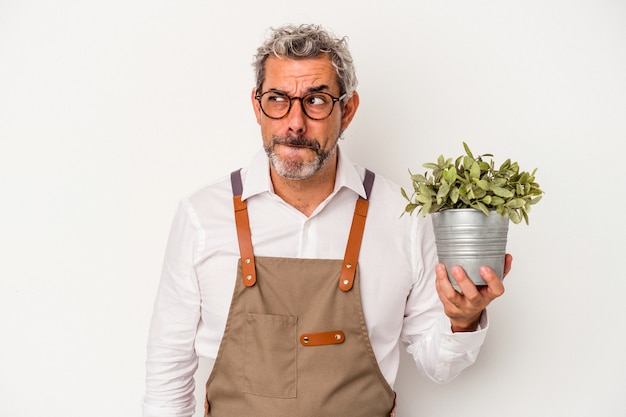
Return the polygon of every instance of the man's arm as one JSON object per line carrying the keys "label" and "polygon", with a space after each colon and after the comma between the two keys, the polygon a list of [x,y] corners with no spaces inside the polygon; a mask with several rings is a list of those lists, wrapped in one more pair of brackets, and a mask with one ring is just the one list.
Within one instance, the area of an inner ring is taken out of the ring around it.
{"label": "man's arm", "polygon": [[146,389],[143,401],[143,417],[193,416],[195,409],[193,376],[198,366],[198,359],[194,347],[196,331],[200,317],[200,294],[193,264],[194,253],[197,231],[195,213],[188,203],[183,202],[174,219],[170,233],[163,265],[162,275],[154,307],[147,347],[146,374]]}
{"label": "man's arm", "polygon": [[[417,224],[413,224],[411,248],[414,255],[414,284],[406,304],[402,338],[421,373],[437,383],[442,383],[452,380],[466,368],[474,363],[485,338],[488,327],[488,316],[485,309],[487,304],[471,304],[469,309],[465,304],[476,299],[455,298],[457,293],[449,282],[445,271],[438,264],[431,219],[427,218],[417,218]],[[450,298],[464,309],[456,311],[442,303],[442,294],[447,303]],[[495,275],[486,277],[496,286],[501,284]],[[439,294],[439,286],[455,293]],[[506,273],[510,268],[511,260],[509,256],[505,266]],[[467,279],[464,286],[473,284]]]}

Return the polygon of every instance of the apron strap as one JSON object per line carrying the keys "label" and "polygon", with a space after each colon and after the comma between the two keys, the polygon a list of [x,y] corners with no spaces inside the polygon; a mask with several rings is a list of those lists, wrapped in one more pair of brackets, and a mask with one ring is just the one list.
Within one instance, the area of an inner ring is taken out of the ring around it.
{"label": "apron strap", "polygon": [[[343,262],[339,283],[339,288],[345,292],[351,290],[353,285],[364,229],[368,208],[369,201],[359,196],[356,202],[354,214]],[[363,184],[366,192],[366,197],[369,198],[373,185],[374,177],[374,173],[366,169],[365,176]]]}
{"label": "apron strap", "polygon": [[[247,288],[256,284],[256,274],[253,249],[249,223],[249,219],[246,202],[241,199],[243,189],[241,177],[241,169],[231,172],[231,184],[233,191],[234,213],[240,251],[243,283]],[[356,202],[354,214],[343,263],[338,287],[343,291],[351,290],[354,280],[368,208],[368,200],[359,196]],[[365,189],[366,197],[369,198],[373,185],[375,174],[366,168],[363,184]]]}
{"label": "apron strap", "polygon": [[249,223],[249,219],[246,202],[241,199],[243,189],[240,172],[242,170],[236,170],[231,173],[231,183],[233,191],[233,196],[235,220],[241,259],[242,277],[244,286],[249,287],[253,286],[256,282],[256,274],[251,236]]}

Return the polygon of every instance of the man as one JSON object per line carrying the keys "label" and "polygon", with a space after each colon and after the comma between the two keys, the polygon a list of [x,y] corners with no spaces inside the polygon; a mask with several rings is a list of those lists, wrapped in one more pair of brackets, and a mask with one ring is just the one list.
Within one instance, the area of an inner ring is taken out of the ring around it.
{"label": "man", "polygon": [[[206,414],[211,416],[306,417],[392,415],[395,403],[393,387],[399,364],[399,341],[406,346],[421,372],[437,382],[448,381],[474,362],[487,330],[485,307],[505,290],[497,276],[486,267],[482,274],[489,286],[477,289],[457,266],[452,271],[463,293],[456,292],[448,281],[445,267],[437,263],[430,221],[416,216],[399,216],[405,204],[398,186],[351,163],[336,145],[360,106],[353,65],[345,40],[336,38],[316,25],[278,27],[258,51],[255,64],[257,83],[250,96],[265,148],[247,167],[202,189],[182,202],[172,226],[148,342],[147,375],[144,416],[191,416],[194,410],[193,379],[199,356],[216,359],[206,387]],[[511,257],[507,255],[505,271],[510,269]]]}

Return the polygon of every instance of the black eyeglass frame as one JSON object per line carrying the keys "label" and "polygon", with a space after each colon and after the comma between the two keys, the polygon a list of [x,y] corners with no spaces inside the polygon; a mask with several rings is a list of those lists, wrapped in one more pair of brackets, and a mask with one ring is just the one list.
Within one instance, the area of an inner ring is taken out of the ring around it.
{"label": "black eyeglass frame", "polygon": [[[309,119],[316,120],[323,120],[329,117],[332,113],[334,109],[335,104],[345,99],[348,93],[345,93],[339,97],[335,97],[329,93],[325,92],[312,92],[300,97],[291,97],[284,93],[270,90],[260,94],[255,95],[255,99],[259,102],[259,105],[263,114],[269,118],[274,120],[278,120],[282,119],[288,115],[292,107],[293,100],[299,99],[302,111]],[[332,105],[329,114],[321,118],[315,118],[310,116],[306,111],[304,104],[304,99],[312,95],[323,94],[329,96],[332,100]],[[286,97],[289,101],[289,105],[284,115],[280,117],[275,117],[268,115],[263,108],[261,100],[263,96],[270,93]]]}

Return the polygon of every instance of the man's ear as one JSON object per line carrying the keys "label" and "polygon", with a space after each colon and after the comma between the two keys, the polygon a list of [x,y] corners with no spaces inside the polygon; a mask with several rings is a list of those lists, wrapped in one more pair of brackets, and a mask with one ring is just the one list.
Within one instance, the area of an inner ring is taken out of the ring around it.
{"label": "man's ear", "polygon": [[251,98],[252,104],[257,122],[259,125],[261,122],[261,112],[260,105],[259,101],[255,98],[256,94],[256,88],[253,88],[251,94]]}
{"label": "man's ear", "polygon": [[341,124],[341,130],[345,131],[350,124],[359,106],[360,100],[358,93],[355,91],[351,97],[346,101],[344,106]]}

